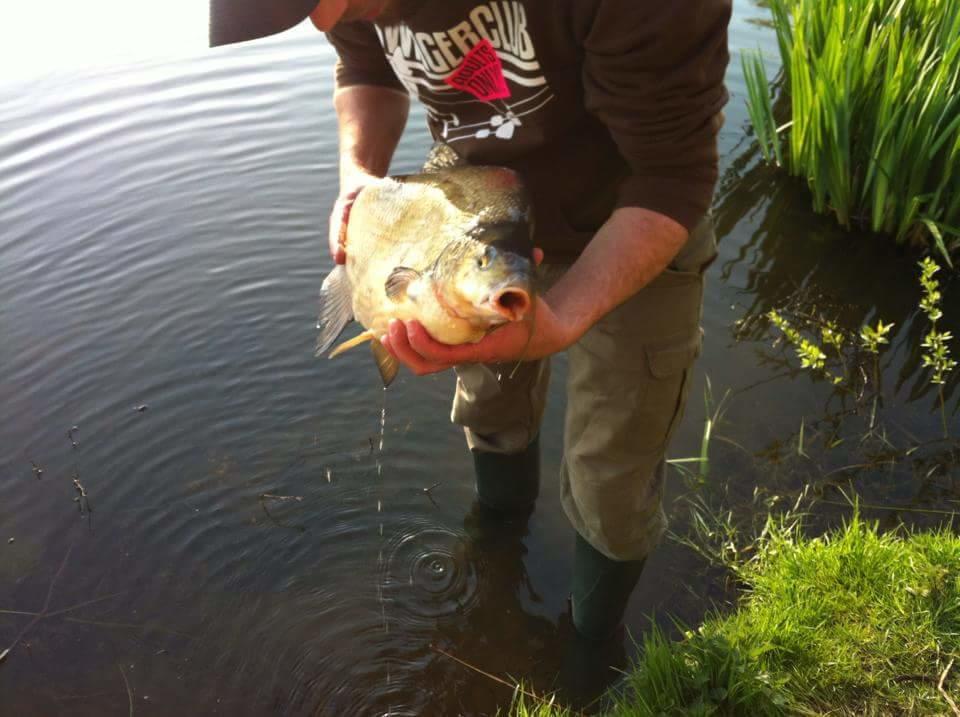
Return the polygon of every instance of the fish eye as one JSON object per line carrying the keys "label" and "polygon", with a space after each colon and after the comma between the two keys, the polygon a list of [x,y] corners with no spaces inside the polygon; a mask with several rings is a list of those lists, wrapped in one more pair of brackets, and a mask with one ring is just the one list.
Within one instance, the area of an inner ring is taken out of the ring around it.
{"label": "fish eye", "polygon": [[487,268],[497,253],[495,248],[491,246],[487,246],[482,254],[476,258],[476,263],[477,267],[482,270]]}

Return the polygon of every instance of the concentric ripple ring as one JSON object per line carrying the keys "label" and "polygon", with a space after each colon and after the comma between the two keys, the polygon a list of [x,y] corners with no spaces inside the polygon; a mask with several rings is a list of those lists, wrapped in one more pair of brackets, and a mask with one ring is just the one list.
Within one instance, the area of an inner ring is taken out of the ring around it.
{"label": "concentric ripple ring", "polygon": [[389,606],[412,618],[434,619],[459,613],[466,609],[476,596],[479,579],[477,566],[470,556],[468,539],[465,535],[443,527],[430,527],[402,533],[394,537],[387,547],[381,580],[382,595]]}

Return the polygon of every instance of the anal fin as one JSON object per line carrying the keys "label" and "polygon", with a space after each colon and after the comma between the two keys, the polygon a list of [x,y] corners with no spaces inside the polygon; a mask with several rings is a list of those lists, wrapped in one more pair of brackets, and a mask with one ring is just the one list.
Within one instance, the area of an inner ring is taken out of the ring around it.
{"label": "anal fin", "polygon": [[369,341],[378,341],[373,331],[367,330],[353,338],[346,341],[340,344],[330,353],[329,358],[331,359],[350,349]]}
{"label": "anal fin", "polygon": [[384,387],[388,387],[396,377],[400,366],[399,361],[397,361],[377,339],[370,343],[371,350],[383,381]]}

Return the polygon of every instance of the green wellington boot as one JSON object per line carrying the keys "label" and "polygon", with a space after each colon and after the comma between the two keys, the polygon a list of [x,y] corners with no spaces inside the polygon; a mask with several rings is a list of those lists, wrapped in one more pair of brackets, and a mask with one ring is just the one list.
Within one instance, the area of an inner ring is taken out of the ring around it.
{"label": "green wellington boot", "polygon": [[472,450],[476,477],[476,491],[479,502],[491,510],[505,514],[528,512],[532,510],[539,492],[539,469],[540,459],[538,438],[535,438],[524,451],[514,454],[503,454]]}
{"label": "green wellington boot", "polygon": [[572,604],[572,619],[577,632],[590,640],[603,641],[613,636],[621,625],[626,605],[643,569],[645,560],[631,561],[615,561],[600,553],[578,534],[576,538],[573,571]]}

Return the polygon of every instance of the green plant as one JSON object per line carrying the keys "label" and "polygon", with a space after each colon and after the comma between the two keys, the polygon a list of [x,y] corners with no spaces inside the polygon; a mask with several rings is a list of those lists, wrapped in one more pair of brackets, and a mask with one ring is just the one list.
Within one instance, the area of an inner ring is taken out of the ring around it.
{"label": "green plant", "polygon": [[960,4],[952,0],[769,0],[784,74],[784,90],[790,98],[790,118],[782,127],[786,146],[781,143],[762,60],[757,56],[743,58],[749,110],[763,156],[808,182],[816,212],[833,213],[843,227],[858,226],[893,235],[897,241],[932,242],[950,263],[950,252],[960,248],[960,157]]}
{"label": "green plant", "polygon": [[[746,541],[752,549],[719,554],[744,587],[735,610],[725,615],[713,613],[696,629],[682,630],[682,639],[671,641],[655,628],[644,637],[640,654],[605,715],[615,717],[669,715],[775,715],[784,714],[851,715],[949,714],[959,677],[952,668],[960,652],[960,541],[950,529],[933,532],[881,532],[876,524],[861,520],[856,503],[851,518],[840,528],[815,538],[806,536],[798,520],[769,514],[760,535]],[[714,533],[725,536],[727,527],[720,527]]]}
{"label": "green plant", "polygon": [[943,315],[941,307],[942,299],[938,279],[934,278],[940,267],[932,259],[926,257],[919,262],[920,272],[920,282],[924,293],[919,305],[921,309],[926,315],[930,325],[930,329],[921,345],[926,350],[922,355],[923,365],[932,369],[930,382],[937,386],[944,437],[948,437],[943,389],[947,375],[957,367],[957,361],[951,358],[948,343],[953,337],[949,331],[937,331],[937,324]]}
{"label": "green plant", "polygon": [[867,324],[862,326],[859,332],[860,343],[862,348],[873,357],[872,362],[872,368],[873,384],[875,388],[870,420],[871,431],[874,426],[880,394],[880,366],[879,357],[880,347],[889,343],[887,336],[895,323],[885,324],[879,318],[875,327],[871,327]]}
{"label": "green plant", "polygon": [[887,335],[893,327],[894,323],[885,324],[879,319],[875,328],[865,325],[861,327],[859,335],[861,341],[861,345],[867,352],[876,356],[879,354],[880,346],[889,343]]}
{"label": "green plant", "polygon": [[776,166],[783,166],[783,160],[770,95],[766,86],[766,68],[761,55],[745,55],[741,56],[742,71],[746,80],[749,98],[747,106],[754,132],[764,158],[768,163],[775,162]]}
{"label": "green plant", "polygon": [[[766,315],[769,320],[783,332],[785,337],[790,344],[794,346],[795,351],[800,360],[802,368],[808,368],[827,377],[836,385],[843,383],[843,377],[832,373],[826,367],[827,355],[817,344],[806,338],[786,319],[777,310],[771,310]],[[829,343],[838,348],[843,345],[844,341],[836,332],[836,327],[829,328],[830,334]]]}

